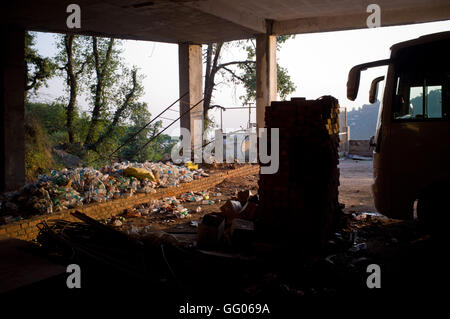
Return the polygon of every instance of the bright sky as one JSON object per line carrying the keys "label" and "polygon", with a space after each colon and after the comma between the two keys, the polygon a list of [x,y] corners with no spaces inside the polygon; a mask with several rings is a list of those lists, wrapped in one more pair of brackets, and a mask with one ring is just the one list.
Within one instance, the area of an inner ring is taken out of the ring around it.
{"label": "bright sky", "polygon": [[[395,43],[416,38],[422,35],[450,30],[450,20],[446,21],[393,27],[387,27],[346,31],[306,34],[298,35],[284,44],[277,55],[278,63],[287,69],[297,88],[291,97],[303,97],[314,99],[324,95],[332,95],[338,99],[341,105],[351,109],[368,103],[369,86],[372,79],[386,72],[386,66],[363,72],[358,98],[353,102],[346,99],[346,83],[349,70],[354,65],[375,60],[389,58],[390,48]],[[178,98],[178,47],[174,44],[126,40],[124,44],[123,56],[127,64],[138,66],[146,77],[144,81],[145,93],[142,100],[148,102],[151,114],[156,115]],[[227,107],[242,106],[239,98],[244,92],[242,88],[222,83],[214,93],[214,103]],[[248,118],[248,110],[229,110],[223,113],[223,126],[230,130],[247,126]],[[56,78],[49,81],[49,87],[40,89],[36,100],[52,101],[64,94],[64,84],[62,78]],[[37,40],[37,48],[43,56],[54,56],[56,51],[54,34],[38,33]],[[236,48],[231,48],[223,57],[223,62],[244,59],[247,54]],[[88,101],[79,98],[79,104],[82,110],[88,110]],[[220,124],[220,111],[211,112],[217,124]],[[171,135],[177,135],[178,123],[166,132]],[[176,118],[178,113],[167,111],[165,117]],[[255,122],[255,111],[252,109],[252,122]],[[164,126],[171,122],[164,120]],[[175,105],[172,109],[179,109]]]}

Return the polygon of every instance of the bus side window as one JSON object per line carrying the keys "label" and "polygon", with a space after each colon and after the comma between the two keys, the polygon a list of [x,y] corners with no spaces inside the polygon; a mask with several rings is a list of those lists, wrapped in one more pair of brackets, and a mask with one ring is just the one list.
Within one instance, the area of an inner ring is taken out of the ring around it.
{"label": "bus side window", "polygon": [[443,118],[442,103],[442,87],[441,85],[437,85],[435,86],[426,86],[426,91],[425,89],[426,96],[425,103],[426,109],[426,113],[428,118]]}
{"label": "bus side window", "polygon": [[410,118],[423,118],[423,87],[421,86],[415,86],[410,88],[409,97],[409,112]]}
{"label": "bus side window", "polygon": [[[443,111],[442,94],[442,85],[427,85],[427,81],[425,79],[422,85],[415,83],[416,85],[411,84],[399,90],[400,95],[396,95],[394,114],[394,119],[404,120],[413,119],[444,118],[445,115]],[[404,94],[402,97],[402,89]]]}

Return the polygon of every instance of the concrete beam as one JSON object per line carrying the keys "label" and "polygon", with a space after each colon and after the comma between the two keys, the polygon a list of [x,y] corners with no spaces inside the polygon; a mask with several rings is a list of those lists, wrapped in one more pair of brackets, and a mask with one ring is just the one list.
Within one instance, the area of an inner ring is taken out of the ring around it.
{"label": "concrete beam", "polygon": [[257,128],[261,128],[265,127],[265,107],[270,106],[271,102],[276,100],[277,96],[277,73],[276,50],[276,36],[263,34],[265,35],[256,35],[256,110]]}
{"label": "concrete beam", "polygon": [[[188,110],[193,106],[203,99],[202,63],[202,49],[201,45],[195,45],[184,43],[179,45],[179,91],[181,96],[187,92],[189,92],[180,102],[180,115]],[[181,119],[180,124],[181,128],[189,129],[191,136],[191,148],[193,151],[194,140],[202,142],[203,128],[203,102],[201,102]],[[195,125],[195,120],[200,121],[201,125]]]}
{"label": "concrete beam", "polygon": [[240,10],[235,6],[228,1],[218,0],[212,1],[200,1],[190,2],[184,3],[188,6],[217,17],[223,19],[251,30],[255,32],[255,34],[264,33],[266,32],[266,23],[264,18],[248,12]]}
{"label": "concrete beam", "polygon": [[[280,35],[332,31],[356,29],[367,28],[366,20],[370,13],[367,13],[364,7],[361,12],[350,14],[335,16],[320,16],[278,21],[274,21],[272,30],[273,34]],[[385,9],[381,6],[381,26],[390,26],[406,24],[422,23],[436,21],[446,20],[450,19],[450,3],[439,3],[435,5],[431,3],[425,6],[412,6],[399,9]]]}
{"label": "concrete beam", "polygon": [[9,30],[2,27],[1,34],[1,42],[3,47],[0,59],[1,67],[1,76],[0,83],[1,87],[0,106],[0,191],[8,191],[16,189],[24,185],[25,181],[25,154],[24,131],[24,38],[24,30]]}

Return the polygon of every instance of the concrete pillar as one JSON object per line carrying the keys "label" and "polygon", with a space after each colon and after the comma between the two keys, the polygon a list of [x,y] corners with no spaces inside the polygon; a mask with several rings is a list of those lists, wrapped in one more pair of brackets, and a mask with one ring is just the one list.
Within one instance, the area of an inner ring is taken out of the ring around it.
{"label": "concrete pillar", "polygon": [[277,76],[276,53],[276,36],[263,34],[263,35],[256,35],[256,109],[257,129],[265,127],[265,122],[264,118],[265,114],[265,107],[270,105],[271,102],[276,100],[277,94]]}
{"label": "concrete pillar", "polygon": [[[201,45],[184,44],[179,44],[179,88],[180,96],[187,92],[189,92],[180,102],[180,115],[199,102],[203,98],[202,49]],[[203,102],[200,102],[197,106],[180,119],[181,128],[185,128],[189,130],[191,134],[191,149],[194,150],[194,139],[201,145],[203,132]],[[195,120],[199,120],[202,122],[197,122],[197,126],[193,125]]]}
{"label": "concrete pillar", "polygon": [[1,87],[0,106],[0,189],[3,191],[9,191],[23,186],[25,181],[25,156],[24,133],[24,30],[9,30],[2,27],[1,34],[2,52],[0,57],[1,61],[1,76],[0,83]]}

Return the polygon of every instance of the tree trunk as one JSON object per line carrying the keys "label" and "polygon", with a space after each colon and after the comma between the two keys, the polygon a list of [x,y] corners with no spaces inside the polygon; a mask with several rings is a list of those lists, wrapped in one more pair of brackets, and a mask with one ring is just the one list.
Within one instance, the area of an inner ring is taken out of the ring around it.
{"label": "tree trunk", "polygon": [[92,113],[91,121],[85,141],[85,145],[89,148],[92,146],[89,146],[93,143],[94,137],[95,132],[98,126],[100,114],[102,109],[103,103],[103,80],[105,73],[104,73],[108,65],[110,59],[112,48],[114,43],[114,39],[110,39],[108,46],[107,52],[105,56],[105,60],[101,63],[98,51],[97,44],[97,37],[92,37],[93,43],[93,53],[95,66],[95,70],[97,79],[95,96],[94,101],[94,107]]}
{"label": "tree trunk", "polygon": [[207,51],[206,64],[206,69],[204,91],[204,99],[203,103],[204,113],[204,119],[208,119],[208,112],[211,107],[212,94],[214,89],[215,83],[215,76],[218,70],[217,66],[220,55],[221,50],[223,43],[219,43],[213,44],[208,45]]}
{"label": "tree trunk", "polygon": [[73,119],[74,117],[76,101],[77,93],[77,79],[74,73],[73,66],[73,53],[72,49],[73,45],[73,41],[74,35],[65,35],[65,45],[67,56],[67,64],[66,68],[67,74],[67,83],[70,89],[68,106],[67,107],[67,120],[66,124],[69,138],[69,143],[74,143]]}

